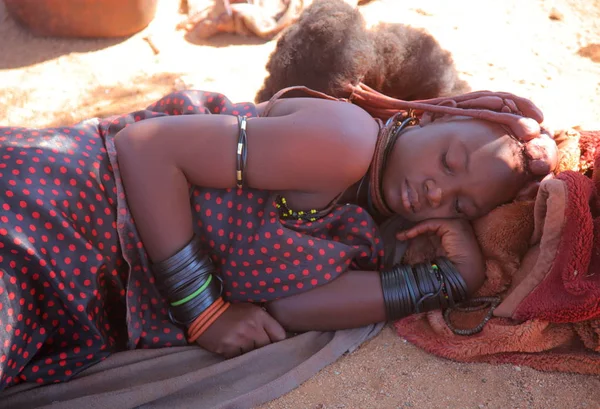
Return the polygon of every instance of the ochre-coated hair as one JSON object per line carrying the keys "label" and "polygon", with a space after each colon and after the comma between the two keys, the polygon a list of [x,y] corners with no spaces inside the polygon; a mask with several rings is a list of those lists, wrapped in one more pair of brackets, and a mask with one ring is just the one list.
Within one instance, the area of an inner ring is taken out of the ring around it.
{"label": "ochre-coated hair", "polygon": [[[268,73],[262,88],[256,95],[256,102],[268,101],[279,89],[301,85],[337,97],[346,97],[347,84],[356,85],[361,82],[387,95],[404,100],[424,99],[447,95],[454,95],[470,91],[469,85],[459,78],[450,52],[441,48],[435,38],[425,31],[402,24],[381,24],[368,31],[360,11],[341,0],[317,0],[302,13],[298,21],[282,34],[266,65]],[[298,96],[292,92],[285,97]]]}
{"label": "ochre-coated hair", "polygon": [[417,101],[405,101],[389,97],[378,92],[363,84],[354,85],[348,84],[345,88],[349,98],[339,98],[302,86],[286,88],[276,93],[270,100],[263,114],[267,116],[274,102],[289,91],[323,99],[344,101],[358,105],[368,112],[377,120],[380,129],[373,159],[369,173],[370,193],[376,211],[385,217],[393,215],[385,203],[381,189],[381,180],[385,159],[388,151],[397,137],[400,126],[404,121],[409,120],[423,124],[433,121],[437,117],[445,115],[468,117],[488,121],[501,127],[521,146],[525,169],[533,180],[540,180],[554,171],[558,162],[558,149],[552,137],[542,129],[543,113],[529,100],[509,93],[485,91],[472,92],[452,97],[443,97]]}
{"label": "ochre-coated hair", "polygon": [[[410,116],[422,124],[444,115],[466,116],[488,121],[499,125],[520,144],[526,172],[534,179],[544,177],[553,171],[558,161],[558,151],[552,138],[541,130],[542,112],[530,101],[512,94],[485,91],[465,93],[470,90],[467,84],[458,78],[450,53],[442,49],[434,38],[424,31],[400,24],[382,24],[369,31],[359,10],[340,0],[316,0],[280,38],[267,64],[268,76],[256,97],[257,102],[272,101],[282,97],[312,96],[346,101],[359,105],[379,121],[380,129],[374,158],[370,171],[370,189],[374,207],[383,215],[390,215],[380,188],[381,175],[387,151],[398,135],[399,124]],[[267,115],[272,103],[264,111]]]}

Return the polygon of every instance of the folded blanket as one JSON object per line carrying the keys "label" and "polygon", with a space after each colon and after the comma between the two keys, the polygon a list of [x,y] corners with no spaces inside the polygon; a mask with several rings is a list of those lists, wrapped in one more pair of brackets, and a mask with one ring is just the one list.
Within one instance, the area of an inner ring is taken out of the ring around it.
{"label": "folded blanket", "polygon": [[[494,311],[494,316],[479,334],[468,336],[457,335],[448,327],[470,328],[478,324],[487,311],[454,311],[445,318],[439,311],[412,316],[395,323],[398,334],[413,343],[434,354],[451,359],[468,362],[510,363],[530,366],[538,369],[593,374],[600,373],[600,170],[588,178],[591,169],[600,166],[600,132],[572,132],[560,136],[572,146],[563,150],[562,171],[556,178],[542,182],[535,201],[514,203],[500,207],[473,225],[486,260],[487,280],[477,296],[499,296],[502,301]],[[422,247],[410,246],[405,257],[406,261],[413,262],[433,250]],[[576,155],[572,149],[574,139],[580,148]],[[590,166],[592,154],[596,159],[595,166]]]}
{"label": "folded blanket", "polygon": [[351,330],[331,332],[308,332],[253,351],[236,358],[227,360],[194,346],[165,348],[150,350],[133,350],[117,353],[84,371],[69,382],[40,386],[33,383],[24,383],[7,389],[0,394],[0,409],[60,408],[65,409],[99,408],[127,409],[136,407],[176,409],[189,408],[200,409],[251,408],[276,398],[292,390],[347,352],[353,350],[380,331],[383,325],[379,324]]}

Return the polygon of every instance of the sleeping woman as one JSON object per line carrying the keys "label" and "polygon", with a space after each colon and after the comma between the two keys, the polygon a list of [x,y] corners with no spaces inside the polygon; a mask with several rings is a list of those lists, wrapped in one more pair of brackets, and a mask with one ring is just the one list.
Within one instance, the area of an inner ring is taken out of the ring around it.
{"label": "sleeping woman", "polygon": [[[194,343],[214,353],[232,357],[286,338],[286,331],[335,330],[395,319],[418,312],[448,307],[467,299],[484,281],[483,259],[469,222],[520,195],[556,168],[557,155],[555,142],[541,131],[542,114],[530,101],[505,93],[480,92],[417,102],[394,100],[358,83],[348,99],[339,99],[302,88],[292,90],[305,97],[280,99],[285,89],[265,104],[233,103],[219,93],[192,91],[172,93],[140,111],[58,128],[0,127],[0,335],[0,389],[22,382],[52,383],[66,381],[115,352],[134,348],[160,348]],[[379,225],[391,217],[401,217],[413,225],[396,236],[402,241],[424,234],[438,234],[446,255],[418,265],[384,265],[384,248]]]}

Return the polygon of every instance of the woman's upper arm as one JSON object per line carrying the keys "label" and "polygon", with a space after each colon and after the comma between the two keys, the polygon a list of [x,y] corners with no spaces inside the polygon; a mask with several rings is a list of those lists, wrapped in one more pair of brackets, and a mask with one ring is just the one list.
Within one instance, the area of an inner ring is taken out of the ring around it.
{"label": "woman's upper arm", "polygon": [[[375,121],[364,110],[349,103],[312,99],[290,99],[279,101],[274,108],[274,116],[249,119],[247,125],[247,161],[245,177],[249,186],[260,189],[277,190],[320,191],[338,187],[342,184],[355,182],[365,173],[371,161],[378,129]],[[126,152],[127,161],[142,158],[146,161],[173,161],[191,183],[201,186],[219,188],[235,187],[236,150],[239,131],[237,117],[222,115],[185,115],[143,120],[124,129],[116,140],[118,153]]]}

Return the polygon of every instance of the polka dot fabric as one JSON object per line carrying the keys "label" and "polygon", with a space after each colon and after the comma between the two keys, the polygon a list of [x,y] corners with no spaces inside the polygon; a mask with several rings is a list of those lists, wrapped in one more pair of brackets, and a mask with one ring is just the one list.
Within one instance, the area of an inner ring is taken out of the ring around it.
{"label": "polka dot fabric", "polygon": [[299,293],[329,282],[348,269],[374,270],[379,268],[379,261],[382,254],[377,228],[369,215],[362,208],[351,205],[335,206],[327,216],[312,222],[283,219],[276,205],[277,197],[267,192],[254,190],[221,190],[193,189],[193,207],[197,223],[196,232],[211,254],[214,262],[219,266],[225,289],[225,297],[234,302],[265,302]]}
{"label": "polka dot fabric", "polygon": [[[0,390],[21,382],[51,383],[65,381],[118,350],[186,345],[184,330],[168,321],[165,304],[154,286],[147,258],[129,211],[119,173],[113,136],[129,124],[152,117],[187,114],[223,114],[257,116],[253,104],[233,104],[221,94],[198,91],[185,91],[168,95],[144,110],[100,120],[90,120],[72,127],[46,129],[0,128],[0,377]],[[375,223],[364,210],[352,205],[338,205],[326,216],[313,222],[286,220],[275,205],[278,197],[270,192],[248,189],[215,190],[190,186],[190,196],[196,231],[219,270],[224,282],[225,297],[233,302],[263,302],[299,293],[329,282],[348,269],[377,270],[380,266],[383,249]]]}
{"label": "polka dot fabric", "polygon": [[126,335],[124,295],[127,273],[120,249],[116,228],[116,187],[103,140],[94,122],[71,127],[36,130],[17,128],[0,128],[0,343],[0,386],[4,387],[23,381],[44,383],[64,380],[107,356],[112,351],[123,348]]}

